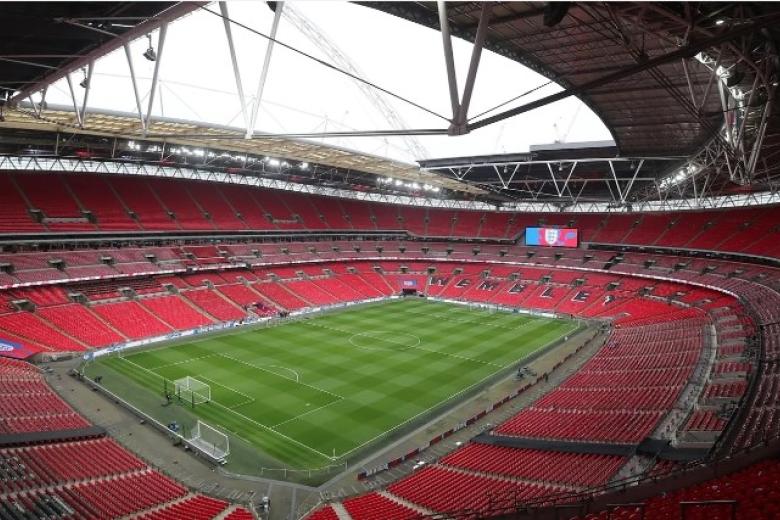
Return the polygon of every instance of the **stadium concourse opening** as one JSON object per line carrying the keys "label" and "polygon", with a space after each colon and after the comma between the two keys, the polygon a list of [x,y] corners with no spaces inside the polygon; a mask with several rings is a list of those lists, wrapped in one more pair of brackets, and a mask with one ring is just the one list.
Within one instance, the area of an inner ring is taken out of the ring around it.
{"label": "stadium concourse opening", "polygon": [[518,520],[699,519],[775,520],[780,517],[780,130],[777,101],[780,4],[773,2],[119,2],[0,2],[3,42],[0,54],[0,519],[384,520],[509,518]]}

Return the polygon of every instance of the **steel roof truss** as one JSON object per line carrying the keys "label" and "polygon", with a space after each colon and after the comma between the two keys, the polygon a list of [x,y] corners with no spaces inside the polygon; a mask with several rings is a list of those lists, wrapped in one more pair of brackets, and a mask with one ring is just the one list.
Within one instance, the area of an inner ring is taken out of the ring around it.
{"label": "steel roof truss", "polygon": [[164,22],[160,27],[160,31],[158,37],[158,45],[157,52],[149,95],[148,107],[143,128],[143,136],[145,137],[149,128],[151,119],[155,95],[157,89],[159,77],[159,70],[161,65],[164,47],[165,39],[167,32],[168,23]]}

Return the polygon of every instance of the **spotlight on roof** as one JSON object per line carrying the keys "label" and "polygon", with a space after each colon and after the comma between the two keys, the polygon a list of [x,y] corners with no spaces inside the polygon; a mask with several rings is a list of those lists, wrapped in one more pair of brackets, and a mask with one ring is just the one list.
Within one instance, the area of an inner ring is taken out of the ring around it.
{"label": "spotlight on roof", "polygon": [[717,19],[715,22],[716,25],[723,25],[725,22],[725,20],[723,19]]}
{"label": "spotlight on roof", "polygon": [[88,81],[87,76],[86,69],[82,69],[84,76],[81,82],[79,83],[80,87],[81,87],[86,89],[88,85]]}
{"label": "spotlight on roof", "polygon": [[156,53],[152,45],[152,38],[151,34],[147,34],[148,42],[148,46],[147,50],[142,54],[147,60],[152,62],[156,61],[157,57]]}

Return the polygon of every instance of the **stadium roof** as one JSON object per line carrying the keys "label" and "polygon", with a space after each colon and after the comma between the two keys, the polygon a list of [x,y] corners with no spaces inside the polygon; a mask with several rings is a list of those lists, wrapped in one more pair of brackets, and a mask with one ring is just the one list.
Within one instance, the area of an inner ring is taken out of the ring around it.
{"label": "stadium roof", "polygon": [[[565,87],[564,94],[576,95],[604,120],[616,143],[618,156],[694,156],[714,140],[727,141],[714,153],[735,164],[700,164],[708,157],[694,163],[692,176],[682,173],[689,169],[660,169],[655,175],[669,175],[673,181],[635,185],[638,190],[656,197],[655,189],[674,187],[683,193],[697,192],[695,186],[684,192],[682,184],[698,173],[704,184],[723,192],[738,189],[757,190],[776,189],[773,180],[779,170],[764,156],[761,175],[757,175],[760,154],[776,140],[778,109],[771,107],[778,76],[777,49],[780,6],[774,2],[739,3],[623,2],[544,3],[540,2],[461,2],[447,6],[446,13],[450,33],[470,41],[480,41],[479,23],[486,18],[484,47],[522,63]],[[440,30],[442,15],[437,2],[364,2],[368,6]],[[545,104],[545,99],[468,123],[473,129]],[[736,148],[751,147],[758,142],[757,153],[751,160],[733,153]],[[749,122],[735,131],[734,118]],[[555,93],[547,101],[559,99]]]}
{"label": "stadium roof", "polygon": [[[54,77],[85,64],[89,57],[104,54],[109,51],[107,44],[118,42],[120,46],[123,37],[135,37],[151,25],[150,20],[162,17],[178,17],[195,8],[197,4],[183,5],[169,12],[176,2],[2,2],[2,29],[3,37],[0,43],[0,91],[13,92],[36,92],[40,86],[52,81]],[[84,29],[87,24],[94,29]]]}
{"label": "stadium roof", "polygon": [[[453,110],[449,126],[431,133],[466,134],[568,97],[577,96],[605,122],[615,144],[583,150],[533,150],[529,154],[483,157],[466,166],[461,158],[420,161],[423,168],[337,147],[300,142],[305,135],[252,133],[251,139],[241,140],[242,129],[147,117],[150,128],[139,128],[137,117],[93,110],[84,122],[73,94],[74,109],[47,110],[42,102],[46,86],[80,68],[89,68],[96,58],[200,7],[202,3],[5,3],[4,20],[18,37],[0,52],[0,74],[5,92],[13,92],[2,126],[138,138],[280,156],[433,184],[470,195],[488,196],[497,201],[548,198],[571,202],[578,198],[625,203],[634,200],[711,195],[747,191],[777,190],[777,159],[778,125],[774,95],[778,77],[776,44],[780,13],[777,3],[629,3],[455,2],[365,2],[366,6],[440,31],[446,19],[443,35],[445,62],[448,55],[448,32],[475,44],[462,98],[451,69],[448,77]],[[475,116],[468,113],[467,93],[473,86],[482,47],[523,64],[563,87],[552,94],[525,97],[527,93]],[[585,159],[600,159],[584,169]],[[137,116],[144,120],[139,100]],[[241,25],[224,14],[225,21]]]}

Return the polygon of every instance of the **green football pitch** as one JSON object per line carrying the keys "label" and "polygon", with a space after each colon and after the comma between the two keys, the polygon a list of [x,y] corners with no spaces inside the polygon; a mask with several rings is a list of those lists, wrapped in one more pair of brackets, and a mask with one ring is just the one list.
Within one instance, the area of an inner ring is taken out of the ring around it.
{"label": "green football pitch", "polygon": [[[143,351],[101,357],[87,368],[87,375],[113,374],[129,384],[107,386],[123,398],[159,419],[165,378],[169,381],[191,376],[211,386],[211,402],[189,407],[174,403],[166,408],[184,408],[205,422],[223,430],[262,453],[265,458],[286,468],[305,469],[320,468],[355,455],[392,434],[402,433],[485,382],[500,372],[507,372],[529,354],[552,343],[579,327],[574,321],[479,309],[419,299],[407,299],[359,306],[260,328],[242,329]],[[154,400],[141,398],[154,394]]]}

